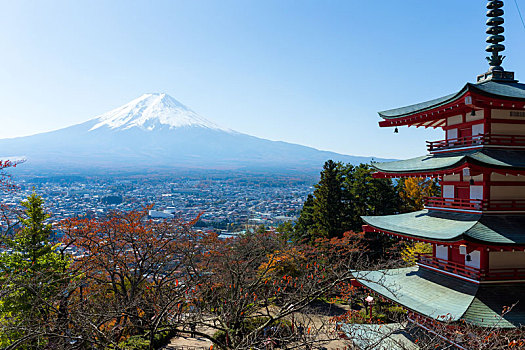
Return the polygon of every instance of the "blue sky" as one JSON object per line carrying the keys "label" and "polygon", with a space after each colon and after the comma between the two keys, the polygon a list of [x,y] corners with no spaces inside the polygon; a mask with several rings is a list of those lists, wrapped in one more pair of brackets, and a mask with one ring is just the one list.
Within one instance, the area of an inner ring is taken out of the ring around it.
{"label": "blue sky", "polygon": [[[485,59],[485,1],[479,0],[369,0],[365,1],[349,0],[276,0],[96,1],[14,1],[0,0],[0,81],[1,119],[0,137],[14,137],[52,130],[82,122],[123,104],[147,92],[166,92],[203,116],[223,126],[260,137],[297,143],[347,154],[400,158],[420,155],[425,152],[425,140],[442,139],[442,132],[403,127],[396,136],[391,129],[379,129],[377,111],[420,102],[454,92],[488,68]],[[506,60],[503,66],[525,81],[525,32],[513,1],[506,1]],[[521,10],[525,12],[525,0],[518,0]]]}

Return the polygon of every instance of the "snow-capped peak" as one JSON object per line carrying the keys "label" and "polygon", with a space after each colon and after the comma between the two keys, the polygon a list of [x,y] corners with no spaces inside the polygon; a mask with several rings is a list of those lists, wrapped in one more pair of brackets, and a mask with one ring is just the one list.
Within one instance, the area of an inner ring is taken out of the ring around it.
{"label": "snow-capped peak", "polygon": [[165,127],[174,128],[192,126],[221,130],[230,132],[231,130],[223,128],[208,120],[200,116],[190,109],[172,97],[164,93],[153,93],[151,94],[145,94],[134,100],[122,106],[101,115],[95,117],[96,124],[90,130],[94,130],[105,126],[114,129],[120,129],[124,130],[136,127],[146,130],[153,130],[160,127]]}

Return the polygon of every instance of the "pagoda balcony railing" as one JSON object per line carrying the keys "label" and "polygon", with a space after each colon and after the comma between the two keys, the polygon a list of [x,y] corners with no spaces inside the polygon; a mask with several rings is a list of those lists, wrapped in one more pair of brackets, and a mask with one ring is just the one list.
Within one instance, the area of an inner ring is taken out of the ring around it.
{"label": "pagoda balcony railing", "polygon": [[467,277],[471,279],[479,281],[482,277],[482,273],[480,269],[473,268],[465,265],[447,260],[442,259],[435,257],[430,254],[418,254],[417,259],[418,265],[432,267],[439,270],[449,272],[453,274],[462,276]]}
{"label": "pagoda balcony railing", "polygon": [[482,211],[484,207],[484,200],[470,199],[451,198],[435,197],[426,197],[424,200],[425,204],[425,208],[433,208],[454,210],[455,209],[475,211]]}
{"label": "pagoda balcony railing", "polygon": [[452,210],[464,210],[480,212],[493,211],[513,212],[516,211],[525,211],[525,200],[491,200],[469,199],[435,197],[426,197],[424,200],[425,204],[425,208],[429,209]]}
{"label": "pagoda balcony railing", "polygon": [[430,153],[432,153],[452,149],[487,145],[513,147],[525,147],[525,136],[521,135],[506,135],[485,133],[473,136],[462,137],[444,140],[434,141],[427,141],[427,148]]}
{"label": "pagoda balcony railing", "polygon": [[417,254],[417,264],[423,267],[430,267],[442,271],[469,278],[478,281],[486,281],[525,280],[525,268],[513,268],[483,269],[479,269],[455,262],[438,258],[429,254]]}

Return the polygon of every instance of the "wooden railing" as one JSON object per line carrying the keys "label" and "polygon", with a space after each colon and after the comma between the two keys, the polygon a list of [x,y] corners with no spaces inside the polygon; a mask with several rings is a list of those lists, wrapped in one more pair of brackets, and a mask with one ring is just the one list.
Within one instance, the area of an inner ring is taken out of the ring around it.
{"label": "wooden railing", "polygon": [[483,269],[479,269],[467,266],[463,264],[435,257],[430,254],[418,254],[417,260],[418,265],[430,267],[462,276],[478,281],[516,280],[525,280],[525,268],[513,268]]}
{"label": "wooden railing", "polygon": [[439,270],[445,271],[479,281],[482,277],[481,270],[466,266],[462,264],[454,262],[448,260],[440,259],[429,254],[418,254],[418,258],[417,261],[419,265],[433,267]]}
{"label": "wooden railing", "polygon": [[449,198],[437,197],[426,197],[424,200],[426,208],[454,209],[481,211],[483,210],[485,203],[483,200],[471,199]]}
{"label": "wooden railing", "polygon": [[453,198],[433,197],[426,197],[424,200],[425,208],[432,208],[446,210],[455,210],[453,209],[476,211],[482,212],[489,211],[525,211],[525,200],[490,200],[468,199]]}
{"label": "wooden railing", "polygon": [[487,133],[473,136],[462,137],[451,139],[435,141],[427,141],[427,148],[430,153],[449,149],[487,145],[517,147],[525,147],[525,136],[519,135],[504,135]]}

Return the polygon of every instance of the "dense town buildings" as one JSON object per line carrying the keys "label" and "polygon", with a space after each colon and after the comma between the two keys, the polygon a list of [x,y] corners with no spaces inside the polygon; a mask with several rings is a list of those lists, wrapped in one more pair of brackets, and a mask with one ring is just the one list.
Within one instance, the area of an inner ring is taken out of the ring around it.
{"label": "dense town buildings", "polygon": [[294,220],[302,207],[304,200],[313,189],[310,181],[300,180],[275,180],[270,184],[261,182],[262,180],[235,176],[221,179],[150,178],[146,177],[130,178],[107,177],[103,178],[84,178],[60,180],[47,179],[43,180],[25,178],[15,180],[20,188],[5,194],[0,200],[2,204],[15,207],[33,191],[43,196],[47,207],[53,216],[53,221],[57,221],[70,217],[101,217],[113,210],[135,210],[151,206],[150,215],[154,218],[168,218],[173,217],[191,221],[201,213],[200,219],[196,226],[209,229],[234,230],[242,229],[247,225],[256,225],[275,226],[282,222]]}

